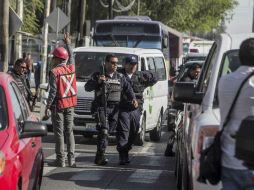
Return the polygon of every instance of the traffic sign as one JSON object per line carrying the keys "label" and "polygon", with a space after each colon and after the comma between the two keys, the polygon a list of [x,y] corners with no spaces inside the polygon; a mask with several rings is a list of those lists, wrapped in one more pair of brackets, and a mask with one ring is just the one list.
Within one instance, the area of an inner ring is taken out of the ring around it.
{"label": "traffic sign", "polygon": [[11,7],[9,10],[9,36],[15,35],[15,33],[19,30],[22,25],[22,20],[20,18]]}
{"label": "traffic sign", "polygon": [[61,9],[57,7],[45,20],[53,30],[57,33],[63,29],[70,21],[70,19]]}

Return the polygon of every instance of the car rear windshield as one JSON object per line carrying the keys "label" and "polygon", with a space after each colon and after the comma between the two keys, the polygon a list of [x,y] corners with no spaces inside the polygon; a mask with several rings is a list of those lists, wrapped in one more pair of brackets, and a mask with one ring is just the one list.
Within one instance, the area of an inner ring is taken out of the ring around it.
{"label": "car rear windshield", "polygon": [[[104,52],[77,52],[76,51],[75,56],[76,76],[78,81],[87,81],[90,77],[92,73],[97,72],[103,72],[102,67],[102,66],[105,61],[105,56],[110,53]],[[119,65],[118,63],[118,68],[121,68],[123,64],[124,60],[127,56],[135,56],[137,55],[113,53],[118,57]]]}
{"label": "car rear windshield", "polygon": [[8,119],[7,115],[7,111],[6,100],[4,91],[2,87],[0,85],[0,130],[2,130],[6,128],[7,126]]}

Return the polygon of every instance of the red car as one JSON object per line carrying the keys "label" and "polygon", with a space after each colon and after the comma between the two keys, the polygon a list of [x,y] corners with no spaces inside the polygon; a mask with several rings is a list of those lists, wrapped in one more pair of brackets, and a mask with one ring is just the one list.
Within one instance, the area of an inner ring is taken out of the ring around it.
{"label": "red car", "polygon": [[42,149],[41,136],[47,135],[47,131],[46,126],[40,123],[35,116],[33,116],[24,97],[22,95],[17,85],[10,75],[0,72],[0,189],[3,190],[31,190],[40,189],[43,170],[43,154]]}

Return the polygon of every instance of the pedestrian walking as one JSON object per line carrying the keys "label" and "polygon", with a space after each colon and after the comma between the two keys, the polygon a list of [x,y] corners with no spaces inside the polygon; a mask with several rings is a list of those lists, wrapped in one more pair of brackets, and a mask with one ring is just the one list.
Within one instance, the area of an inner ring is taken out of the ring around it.
{"label": "pedestrian walking", "polygon": [[[70,38],[68,33],[64,35],[64,41],[66,45],[66,49],[62,47],[55,48],[53,52],[53,56],[52,60],[53,66],[49,73],[49,84],[50,88],[49,95],[45,112],[45,116],[49,116],[49,109],[51,113],[53,127],[56,143],[55,148],[56,155],[56,159],[53,163],[49,163],[49,165],[60,167],[65,167],[64,139],[64,135],[66,138],[68,163],[69,167],[76,167],[75,156],[74,154],[75,150],[75,142],[73,132],[73,121],[74,107],[77,103],[77,93],[76,80],[75,67],[72,55],[72,52],[69,46],[70,42]],[[68,59],[70,60],[68,63]]]}
{"label": "pedestrian walking", "polygon": [[14,67],[10,70],[8,72],[14,79],[17,83],[19,88],[29,104],[30,106],[30,101],[33,100],[33,96],[31,91],[30,89],[30,85],[28,79],[27,81],[26,72],[27,67],[26,66],[26,61],[25,63],[24,59],[20,58],[21,59],[17,59],[14,64]]}
{"label": "pedestrian walking", "polygon": [[157,78],[152,72],[148,71],[137,71],[137,67],[138,63],[137,57],[133,56],[129,56],[131,57],[126,57],[124,67],[120,72],[125,76],[127,81],[132,87],[139,106],[135,108],[132,103],[124,95],[119,105],[120,109],[119,114],[116,137],[117,137],[117,149],[119,153],[119,164],[124,165],[130,163],[129,156],[129,152],[131,149],[140,127],[140,118],[142,114],[143,108],[143,101],[144,103],[143,94],[144,90],[149,86],[153,86],[157,82]]}
{"label": "pedestrian walking", "polygon": [[85,90],[89,92],[95,90],[95,99],[93,103],[92,113],[93,111],[96,115],[97,127],[98,132],[97,141],[97,150],[95,160],[95,164],[99,165],[103,165],[107,164],[108,160],[105,155],[106,148],[108,144],[108,135],[113,133],[115,131],[118,119],[119,103],[123,95],[125,95],[129,101],[133,104],[134,108],[138,106],[132,88],[126,80],[124,76],[116,71],[117,69],[118,59],[114,54],[110,54],[106,56],[105,63],[105,68],[103,67],[103,72],[96,72],[92,74],[91,79],[89,79],[85,86]]}
{"label": "pedestrian walking", "polygon": [[239,128],[242,121],[244,119],[248,116],[254,116],[254,76],[251,76],[248,80],[249,75],[253,74],[254,70],[254,38],[250,38],[242,42],[239,52],[240,63],[241,65],[236,71],[222,77],[219,81],[218,94],[220,111],[221,119],[221,126],[227,120],[230,107],[237,92],[244,80],[247,79],[244,83],[237,98],[235,103],[232,108],[229,119],[224,128],[221,138],[222,162],[221,160],[222,170],[222,182],[223,190],[254,190],[254,176],[253,171],[249,170],[243,163],[243,161],[239,160],[235,157],[235,139],[234,137]]}

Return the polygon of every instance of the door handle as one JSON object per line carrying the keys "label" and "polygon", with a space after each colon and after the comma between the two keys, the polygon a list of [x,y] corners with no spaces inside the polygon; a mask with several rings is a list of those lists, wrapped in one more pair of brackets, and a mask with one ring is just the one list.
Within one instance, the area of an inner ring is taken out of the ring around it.
{"label": "door handle", "polygon": [[32,146],[31,144],[32,148],[36,147],[36,143],[34,142],[32,142]]}

